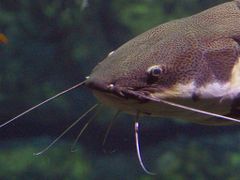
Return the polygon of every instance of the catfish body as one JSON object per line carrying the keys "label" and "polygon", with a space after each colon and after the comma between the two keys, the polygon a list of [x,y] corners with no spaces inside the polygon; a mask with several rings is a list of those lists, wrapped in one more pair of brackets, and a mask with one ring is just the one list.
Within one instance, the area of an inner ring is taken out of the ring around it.
{"label": "catfish body", "polygon": [[146,32],[129,41],[110,54],[101,62],[95,67],[86,82],[87,86],[91,88],[98,99],[105,104],[112,106],[120,110],[133,114],[140,113],[155,116],[168,117],[188,120],[200,123],[213,124],[224,124],[229,122],[215,118],[210,118],[205,115],[197,115],[193,112],[187,111],[150,100],[146,97],[157,99],[165,99],[199,109],[233,117],[238,117],[238,112],[240,85],[240,1],[238,0],[216,6],[193,16],[165,23]]}

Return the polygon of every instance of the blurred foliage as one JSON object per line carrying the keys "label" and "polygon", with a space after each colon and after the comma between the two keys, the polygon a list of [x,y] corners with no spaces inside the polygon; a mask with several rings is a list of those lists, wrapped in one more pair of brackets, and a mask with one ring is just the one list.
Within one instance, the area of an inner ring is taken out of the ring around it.
{"label": "blurred foliage", "polygon": [[9,149],[9,147],[1,150],[0,159],[0,178],[3,179],[42,179],[77,179],[80,177],[84,178],[89,177],[90,171],[90,166],[84,157],[82,152],[78,148],[77,159],[75,153],[71,153],[65,149],[60,147],[56,148],[52,150],[46,155],[41,155],[37,156],[32,154],[38,150],[40,150],[38,146],[34,145],[34,143],[28,144],[23,141],[21,143],[17,142],[11,144],[14,148]]}
{"label": "blurred foliage", "polygon": [[149,176],[142,171],[137,160],[137,156],[135,152],[123,152],[115,151],[104,153],[83,151],[82,147],[78,145],[78,151],[72,153],[68,148],[72,145],[67,142],[62,141],[60,145],[56,145],[44,154],[37,156],[32,155],[41,149],[43,144],[50,143],[49,139],[26,139],[23,141],[14,141],[10,143],[1,143],[0,164],[0,179],[12,180],[13,179],[73,179],[102,179],[109,180],[114,179],[119,180],[124,179],[128,180],[137,179],[141,180],[160,179],[168,180],[203,179],[230,179],[235,180],[239,179],[240,161],[240,133],[235,133],[231,135],[218,135],[213,137],[209,136],[205,137],[190,138],[185,136],[180,136],[172,141],[163,141],[154,146],[142,147],[144,164],[158,175],[154,176]]}
{"label": "blurred foliage", "polygon": [[[91,71],[94,66],[110,52],[126,41],[152,27],[170,20],[190,15],[217,4],[224,2],[224,0],[116,0],[107,1],[89,0],[83,7],[83,0],[18,0],[0,0],[0,33],[4,33],[8,39],[8,44],[0,44],[0,98],[1,104],[0,111],[1,117],[0,122],[5,121],[29,107],[84,79]],[[1,129],[0,134],[1,141],[0,148],[0,179],[138,179],[142,180],[159,179],[238,179],[238,171],[240,167],[239,140],[239,135],[228,130],[222,132],[208,127],[194,128],[190,124],[188,129],[178,137],[179,128],[185,125],[177,122],[158,121],[154,122],[150,121],[151,125],[147,125],[145,132],[159,132],[154,136],[148,137],[147,147],[143,146],[143,152],[146,165],[151,165],[159,174],[155,177],[150,177],[142,171],[137,160],[134,145],[126,142],[124,135],[132,133],[129,123],[134,118],[127,116],[121,116],[110,135],[117,145],[116,147],[122,146],[124,150],[113,153],[104,154],[99,152],[101,146],[99,135],[104,133],[105,125],[112,117],[112,113],[104,112],[98,120],[94,122],[93,130],[88,133],[88,138],[81,140],[80,151],[72,153],[65,149],[69,145],[65,139],[60,146],[51,149],[47,154],[37,157],[31,155],[46,143],[45,138],[46,134],[54,137],[58,134],[88,107],[96,102],[87,89],[81,89],[64,96],[15,122],[15,127]],[[201,129],[208,129],[212,134],[201,134]],[[192,134],[198,134],[200,138],[192,137]],[[77,134],[80,129],[76,128],[73,132]],[[33,136],[38,143],[33,143]],[[165,139],[159,136],[164,134]],[[157,145],[152,141],[159,142]],[[124,139],[121,143],[120,139]]]}

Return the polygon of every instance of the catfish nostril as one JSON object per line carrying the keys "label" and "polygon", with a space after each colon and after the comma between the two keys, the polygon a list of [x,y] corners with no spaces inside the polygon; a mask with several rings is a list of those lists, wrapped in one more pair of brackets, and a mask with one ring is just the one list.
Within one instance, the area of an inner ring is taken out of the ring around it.
{"label": "catfish nostril", "polygon": [[114,86],[114,84],[109,84],[108,87],[110,90],[113,90]]}

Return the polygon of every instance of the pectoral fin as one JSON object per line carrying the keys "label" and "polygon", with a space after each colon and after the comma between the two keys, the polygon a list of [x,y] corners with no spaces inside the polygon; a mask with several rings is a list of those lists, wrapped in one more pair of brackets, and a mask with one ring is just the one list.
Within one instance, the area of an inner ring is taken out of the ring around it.
{"label": "pectoral fin", "polygon": [[[240,126],[240,123],[232,121],[226,120],[220,118],[214,117],[212,117],[210,118],[198,121],[197,123],[207,125],[226,126],[224,125],[237,125],[239,124]],[[233,100],[229,113],[225,114],[224,116],[225,116],[238,119],[240,120],[240,94]]]}

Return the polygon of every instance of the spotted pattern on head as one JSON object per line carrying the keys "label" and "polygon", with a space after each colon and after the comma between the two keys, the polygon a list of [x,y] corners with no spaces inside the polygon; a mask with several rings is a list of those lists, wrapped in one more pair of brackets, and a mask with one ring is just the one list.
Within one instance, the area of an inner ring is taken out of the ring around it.
{"label": "spotted pattern on head", "polygon": [[[179,84],[183,86],[193,82],[195,87],[203,87],[215,82],[220,82],[225,83],[231,79],[231,71],[236,63],[239,55],[240,27],[240,15],[239,0],[219,5],[195,15],[163,24],[144,33],[129,41],[116,50],[112,53],[94,69],[90,77],[89,81],[100,82],[105,85],[114,84],[115,87],[138,89],[136,90],[146,89],[158,91],[166,90]],[[149,80],[148,68],[158,64],[163,70],[160,76],[153,80]]]}

